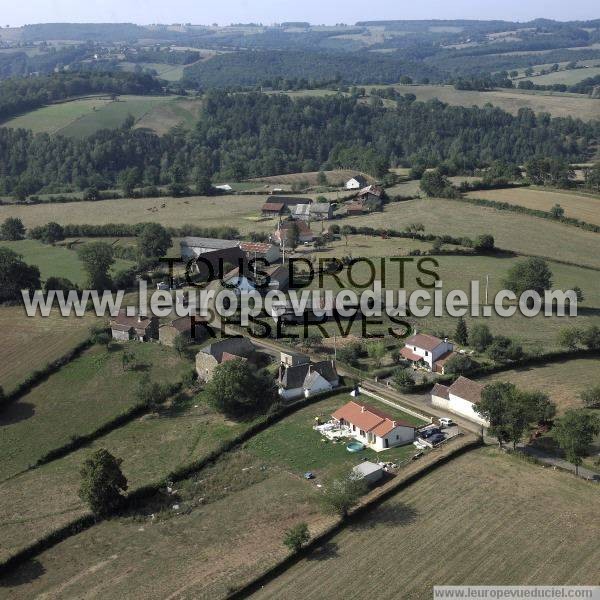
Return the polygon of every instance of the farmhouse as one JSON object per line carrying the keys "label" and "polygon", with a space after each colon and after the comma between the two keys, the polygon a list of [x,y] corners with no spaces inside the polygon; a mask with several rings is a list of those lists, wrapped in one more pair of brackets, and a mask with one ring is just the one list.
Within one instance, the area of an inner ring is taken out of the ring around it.
{"label": "farmhouse", "polygon": [[290,196],[292,197],[287,196],[271,195],[268,200],[269,203],[280,203],[284,205],[288,210],[293,211],[294,207],[300,204],[310,204],[314,201],[312,199],[298,196]]}
{"label": "farmhouse", "polygon": [[364,201],[373,199],[376,200],[381,200],[383,193],[383,187],[375,185],[370,185],[361,189],[357,195],[357,198]]}
{"label": "farmhouse", "polygon": [[116,340],[123,341],[135,340],[145,342],[158,338],[158,319],[154,316],[150,318],[142,316],[127,316],[125,309],[121,309],[117,317],[113,318],[110,322],[112,338]]}
{"label": "farmhouse", "polygon": [[442,340],[439,338],[426,334],[417,333],[405,341],[405,347],[400,350],[401,356],[410,361],[416,366],[423,366],[431,371],[442,372],[444,361],[453,351],[453,344],[446,339]]}
{"label": "farmhouse", "polygon": [[484,386],[461,375],[450,387],[437,383],[432,390],[431,395],[432,404],[464,417],[474,422],[488,427],[489,423],[475,411],[475,407],[480,400],[482,391]]}
{"label": "farmhouse", "polygon": [[333,413],[332,417],[343,428],[348,429],[348,434],[376,451],[384,450],[388,448],[406,444],[413,442],[415,438],[415,427],[404,421],[394,419],[385,413],[371,406],[354,401],[350,401]]}
{"label": "farmhouse", "polygon": [[289,213],[289,208],[284,204],[280,202],[266,202],[262,207],[261,211],[263,216],[268,217],[276,217],[281,216],[284,214]]}
{"label": "farmhouse", "polygon": [[364,214],[368,210],[362,201],[359,201],[350,203],[346,206],[346,214],[349,216],[355,216]]}
{"label": "farmhouse", "polygon": [[289,358],[282,356],[282,360],[277,381],[280,396],[285,400],[291,400],[299,398],[303,396],[307,398],[321,392],[329,391],[339,386],[339,377],[337,373],[334,361],[327,360],[315,363],[309,362],[299,362],[290,365],[289,362],[284,362],[284,358]]}
{"label": "farmhouse", "polygon": [[191,333],[192,321],[190,316],[184,316],[172,320],[171,322],[160,325],[158,331],[158,338],[160,343],[169,346],[174,346],[175,338],[181,335],[187,339],[191,338]]}
{"label": "farmhouse", "polygon": [[230,288],[234,288],[236,293],[257,291],[265,293],[273,289],[283,291],[287,290],[289,283],[289,270],[288,266],[280,264],[266,266],[256,265],[257,273],[255,277],[252,268],[245,274],[240,275],[239,269],[235,268],[224,276],[224,283]]}
{"label": "farmhouse", "polygon": [[239,242],[235,240],[227,240],[215,238],[205,238],[188,236],[183,238],[180,242],[180,249],[181,255],[184,259],[195,258],[205,253],[220,250],[235,248],[239,246]]}
{"label": "farmhouse", "polygon": [[280,249],[276,245],[267,243],[257,242],[241,242],[239,246],[244,253],[245,253],[248,260],[255,260],[260,259],[270,264],[278,262],[281,257]]}
{"label": "farmhouse", "polygon": [[199,379],[205,381],[209,381],[212,377],[215,368],[219,365],[230,360],[239,359],[246,360],[252,357],[255,349],[253,345],[247,338],[240,336],[226,338],[213,343],[205,347],[197,353],[195,361],[196,369]]}
{"label": "farmhouse", "polygon": [[278,224],[278,227],[272,235],[272,240],[279,245],[288,244],[287,240],[290,230],[295,224],[298,229],[298,242],[301,243],[311,242],[314,240],[315,236],[309,226],[305,221],[286,221],[286,222]]}
{"label": "farmhouse", "polygon": [[333,210],[330,203],[324,203],[302,204],[296,205],[292,216],[295,219],[306,221],[314,220],[318,221],[329,220],[333,218]]}
{"label": "farmhouse", "polygon": [[368,185],[368,183],[365,177],[361,175],[356,175],[345,182],[345,189],[349,190],[356,189],[360,189]]}

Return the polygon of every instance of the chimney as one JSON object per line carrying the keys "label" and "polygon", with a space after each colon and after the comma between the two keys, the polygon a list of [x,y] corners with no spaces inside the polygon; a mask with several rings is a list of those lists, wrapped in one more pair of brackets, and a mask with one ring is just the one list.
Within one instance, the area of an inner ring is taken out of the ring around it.
{"label": "chimney", "polygon": [[448,343],[448,337],[445,337],[444,340],[445,343]]}
{"label": "chimney", "polygon": [[142,316],[140,315],[138,315],[137,319],[138,323],[141,323],[142,321]]}
{"label": "chimney", "polygon": [[394,428],[397,427],[397,423],[394,419],[392,422],[392,424]]}
{"label": "chimney", "polygon": [[364,405],[362,405],[361,408],[361,413],[362,413],[366,412],[366,409]]}

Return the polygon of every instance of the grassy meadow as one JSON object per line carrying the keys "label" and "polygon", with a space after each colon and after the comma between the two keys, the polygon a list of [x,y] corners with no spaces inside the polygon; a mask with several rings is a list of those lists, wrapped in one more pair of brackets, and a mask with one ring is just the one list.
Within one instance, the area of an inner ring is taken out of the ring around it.
{"label": "grassy meadow", "polygon": [[[90,433],[101,425],[139,402],[136,396],[136,389],[141,379],[147,377],[151,380],[165,383],[178,381],[191,366],[177,355],[173,350],[157,344],[130,343],[126,345],[114,344],[108,349],[95,346],[62,368],[17,401],[8,405],[0,415],[3,434],[0,443],[3,460],[0,469],[0,480],[10,476],[26,468],[47,452],[68,442],[74,436]],[[136,355],[138,367],[134,370],[123,371],[121,359],[125,347]]]}
{"label": "grassy meadow", "polygon": [[525,390],[544,390],[556,404],[559,414],[566,410],[582,408],[583,404],[579,397],[581,392],[594,385],[600,385],[600,359],[591,357],[559,361],[541,365],[519,367],[511,370],[498,373],[479,379],[481,383],[485,384],[500,381],[509,381]]}
{"label": "grassy meadow", "polygon": [[549,212],[554,205],[559,204],[565,210],[565,216],[597,225],[600,225],[600,198],[591,196],[579,195],[575,192],[553,191],[541,189],[523,188],[514,188],[510,189],[484,190],[467,193],[467,196],[473,198],[481,198]]}
{"label": "grassy meadow", "polygon": [[[63,245],[49,245],[36,240],[26,239],[18,241],[0,241],[0,246],[7,247],[22,256],[24,261],[39,268],[42,281],[46,280],[50,276],[67,278],[77,285],[84,286],[87,277],[82,264],[74,250],[69,249]],[[132,262],[116,258],[111,270],[114,273],[131,266]]]}
{"label": "grassy meadow", "polygon": [[[568,474],[540,467],[486,448],[468,453],[439,468],[366,514],[252,596],[261,600],[281,598],[306,600],[326,597],[335,600],[351,597],[371,596],[383,600],[401,598],[418,600],[431,598],[433,585],[576,585],[597,584],[597,543],[600,527],[595,511],[597,488]],[[358,570],[367,574],[363,577],[355,577]]]}
{"label": "grassy meadow", "polygon": [[[483,107],[489,103],[512,114],[517,114],[519,109],[525,107],[530,108],[536,112],[547,112],[556,117],[576,117],[586,120],[597,119],[599,114],[597,104],[594,99],[579,95],[555,92],[548,92],[528,93],[521,90],[497,90],[486,92],[463,90],[456,90],[453,86],[445,85],[393,85],[402,94],[411,93],[415,95],[419,101],[427,101],[436,98],[451,105],[469,107],[474,106]],[[381,86],[364,86],[368,87],[383,87]]]}
{"label": "grassy meadow", "polygon": [[[222,442],[239,434],[248,424],[228,421],[210,408],[199,397],[166,408],[159,413],[141,417],[111,432],[85,447],[57,460],[0,483],[0,532],[3,540],[0,559],[23,547],[45,533],[68,522],[84,513],[86,508],[77,495],[80,466],[95,449],[104,448],[123,460],[122,469],[128,480],[129,491],[164,478],[175,468],[206,456]],[[44,497],[44,503],[35,499]]]}
{"label": "grassy meadow", "polygon": [[7,393],[12,391],[18,384],[22,383],[31,372],[44,368],[48,363],[58,359],[87,338],[91,327],[104,321],[90,315],[79,318],[74,316],[67,318],[61,316],[57,310],[52,311],[48,318],[29,318],[21,306],[0,306],[0,327],[3,333],[0,349],[0,384]]}
{"label": "grassy meadow", "polygon": [[145,127],[163,133],[171,127],[181,123],[189,125],[195,119],[200,102],[186,99],[180,102],[179,98],[172,96],[146,96],[124,95],[118,97],[118,101],[112,101],[109,96],[90,97],[49,105],[11,119],[1,125],[5,127],[30,129],[37,133],[61,134],[68,137],[81,138],[92,134],[101,129],[119,127],[130,114],[135,118],[137,127]]}

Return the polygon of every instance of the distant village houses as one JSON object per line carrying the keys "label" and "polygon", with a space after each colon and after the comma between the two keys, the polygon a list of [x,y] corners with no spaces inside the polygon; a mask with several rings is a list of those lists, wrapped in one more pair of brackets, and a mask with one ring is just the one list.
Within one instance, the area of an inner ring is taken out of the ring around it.
{"label": "distant village houses", "polygon": [[127,316],[125,309],[122,309],[117,316],[110,320],[111,334],[113,339],[120,341],[128,341],[133,340],[145,342],[157,339],[158,335],[158,319],[153,316],[149,318],[144,316]]}

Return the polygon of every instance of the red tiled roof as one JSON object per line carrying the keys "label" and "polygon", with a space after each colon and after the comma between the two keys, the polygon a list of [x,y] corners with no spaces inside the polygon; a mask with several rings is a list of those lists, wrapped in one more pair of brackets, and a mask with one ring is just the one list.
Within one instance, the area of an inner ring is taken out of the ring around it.
{"label": "red tiled roof", "polygon": [[111,320],[111,326],[114,328],[122,328],[125,330],[131,329],[132,327],[138,330],[144,330],[152,325],[152,320],[145,317],[131,316],[127,316],[125,309],[121,309],[118,315]]}
{"label": "red tiled roof", "polygon": [[228,352],[223,352],[221,360],[221,364],[222,363],[234,360],[240,360],[244,361],[248,360],[244,357],[239,356]]}
{"label": "red tiled roof", "polygon": [[409,338],[405,340],[405,346],[415,346],[427,350],[432,351],[440,345],[444,341],[432,335],[418,333]]}
{"label": "red tiled roof", "polygon": [[241,242],[239,247],[243,250],[248,253],[258,253],[263,254],[267,252],[272,248],[272,244],[261,242]]}
{"label": "red tiled roof", "polygon": [[436,383],[433,388],[431,392],[432,397],[433,396],[437,396],[443,398],[447,400],[449,399],[449,388],[439,383]]}
{"label": "red tiled roof", "polygon": [[474,381],[462,376],[460,376],[449,388],[449,393],[469,401],[475,404],[479,403],[484,386]]}
{"label": "red tiled roof", "polygon": [[403,347],[400,351],[401,356],[411,361],[418,362],[418,361],[423,359],[424,358],[415,353],[407,347]]}
{"label": "red tiled roof", "polygon": [[270,203],[268,202],[263,205],[262,210],[265,211],[275,211],[279,212],[283,209],[285,205],[282,203]]}
{"label": "red tiled roof", "polygon": [[366,432],[368,431],[379,437],[386,435],[396,427],[400,426],[414,428],[414,426],[404,421],[394,419],[385,413],[368,405],[350,401],[333,413],[332,417],[337,420],[343,420],[354,425],[360,429]]}

